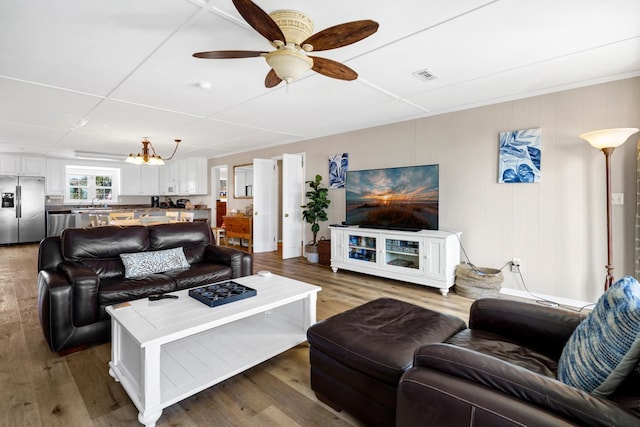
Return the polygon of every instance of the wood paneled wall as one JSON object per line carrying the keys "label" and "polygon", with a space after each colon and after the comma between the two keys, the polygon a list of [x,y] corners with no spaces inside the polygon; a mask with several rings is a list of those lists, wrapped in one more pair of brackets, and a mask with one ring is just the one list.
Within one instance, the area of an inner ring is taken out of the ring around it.
{"label": "wood paneled wall", "polygon": [[[268,158],[287,153],[306,153],[306,179],[318,173],[327,178],[329,154],[348,152],[350,170],[440,163],[440,229],[461,231],[463,244],[471,260],[477,265],[498,268],[515,256],[522,260],[522,273],[528,289],[534,293],[580,301],[594,301],[601,295],[606,271],[606,226],[604,156],[577,136],[583,132],[610,127],[640,127],[640,77],[626,79],[463,110],[455,112],[372,128],[211,160],[210,165],[245,163],[255,157]],[[625,204],[613,208],[615,276],[619,278],[634,271],[635,167],[637,134],[613,154],[613,192],[625,193]],[[542,127],[542,182],[535,184],[497,184],[499,131]],[[330,218],[319,234],[328,236],[326,225],[344,220],[344,189],[330,190]],[[518,294],[527,292],[519,276],[506,272],[504,287]]]}

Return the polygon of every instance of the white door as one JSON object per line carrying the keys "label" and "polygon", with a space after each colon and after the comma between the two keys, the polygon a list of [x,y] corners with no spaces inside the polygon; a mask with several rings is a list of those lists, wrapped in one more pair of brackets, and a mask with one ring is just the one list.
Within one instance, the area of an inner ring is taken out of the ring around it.
{"label": "white door", "polygon": [[304,177],[302,155],[283,154],[282,191],[282,258],[285,259],[302,256],[303,231],[304,223],[302,217],[302,213]]}
{"label": "white door", "polygon": [[276,239],[277,229],[277,176],[276,161],[272,159],[254,159],[253,164],[254,168],[253,181],[253,248],[254,252],[269,252],[277,250],[277,243]]}

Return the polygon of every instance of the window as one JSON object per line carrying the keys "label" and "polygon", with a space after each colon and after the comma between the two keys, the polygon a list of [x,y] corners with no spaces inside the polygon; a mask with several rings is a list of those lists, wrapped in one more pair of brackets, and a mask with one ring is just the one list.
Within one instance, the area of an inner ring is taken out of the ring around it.
{"label": "window", "polygon": [[66,171],[66,184],[65,200],[73,202],[106,202],[117,201],[118,194],[116,182],[119,178],[119,169],[73,166],[67,166]]}

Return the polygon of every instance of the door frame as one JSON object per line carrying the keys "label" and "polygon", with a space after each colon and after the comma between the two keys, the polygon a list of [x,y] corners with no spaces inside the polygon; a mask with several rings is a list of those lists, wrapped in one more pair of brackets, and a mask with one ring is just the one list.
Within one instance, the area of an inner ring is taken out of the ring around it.
{"label": "door frame", "polygon": [[221,178],[221,173],[224,168],[227,174],[227,205],[228,207],[229,193],[229,181],[228,170],[229,170],[227,165],[217,165],[210,168],[210,178],[211,198],[210,196],[211,204],[210,202],[211,210],[211,221],[210,223],[211,227],[216,227],[217,209],[216,200],[217,202],[220,190],[219,182]]}

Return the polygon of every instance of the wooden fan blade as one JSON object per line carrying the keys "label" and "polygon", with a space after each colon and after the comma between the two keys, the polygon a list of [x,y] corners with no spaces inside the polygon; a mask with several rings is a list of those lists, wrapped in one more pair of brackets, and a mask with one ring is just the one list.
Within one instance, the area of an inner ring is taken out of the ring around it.
{"label": "wooden fan blade", "polygon": [[232,50],[221,50],[223,51],[218,51],[198,52],[193,54],[193,57],[199,58],[210,59],[222,59],[243,58],[258,57],[267,52],[254,51]]}
{"label": "wooden fan blade", "polygon": [[282,31],[271,17],[262,9],[250,0],[233,0],[234,5],[242,17],[246,20],[248,24],[264,37],[271,42],[278,40],[286,42],[285,37]]}
{"label": "wooden fan blade", "polygon": [[379,29],[379,24],[372,20],[361,20],[337,25],[321,31],[313,35],[299,45],[302,46],[309,43],[313,48],[313,51],[319,51],[332,49],[345,46],[359,41],[375,33]]}
{"label": "wooden fan blade", "polygon": [[358,75],[355,71],[345,65],[335,61],[325,58],[309,56],[313,61],[313,65],[312,70],[329,77],[344,80],[353,80],[357,79]]}
{"label": "wooden fan blade", "polygon": [[270,88],[277,86],[282,80],[278,77],[273,69],[271,69],[268,73],[265,79],[265,87]]}

